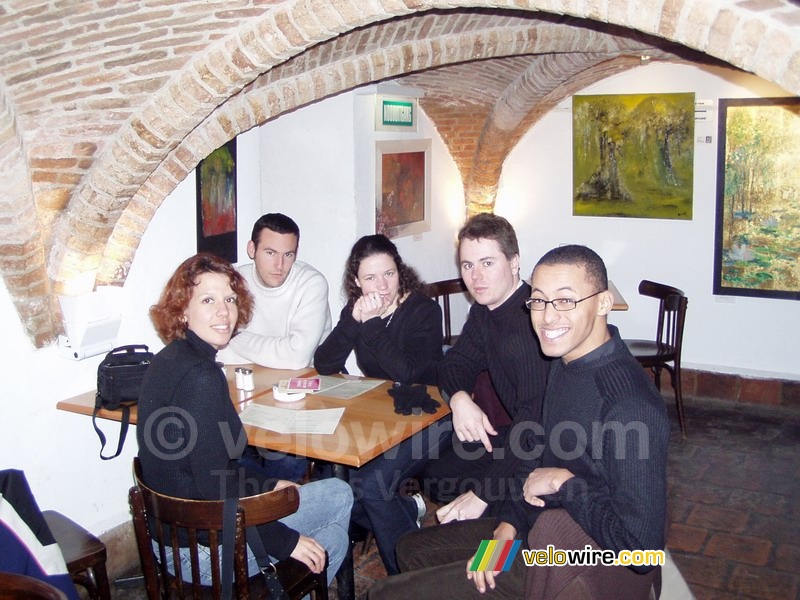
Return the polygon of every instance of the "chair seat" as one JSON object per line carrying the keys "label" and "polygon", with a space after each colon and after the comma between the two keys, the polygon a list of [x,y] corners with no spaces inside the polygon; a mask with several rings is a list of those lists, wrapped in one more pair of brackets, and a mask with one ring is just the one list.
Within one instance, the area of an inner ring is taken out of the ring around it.
{"label": "chair seat", "polygon": [[[52,510],[45,510],[42,514],[62,552],[68,570],[74,581],[86,588],[92,598],[103,600],[110,600],[110,587],[107,575],[106,566],[107,553],[105,544],[90,532],[59,512]],[[82,576],[83,572],[90,576]]]}
{"label": "chair seat", "polygon": [[[633,356],[641,363],[645,361],[652,361],[653,363],[668,362],[674,359],[677,350],[672,345],[660,344],[652,340],[634,339],[625,339],[624,341]],[[650,366],[648,363],[644,366]]]}
{"label": "chair seat", "polygon": [[67,600],[67,596],[62,591],[47,583],[33,577],[17,573],[0,572],[0,598],[7,600]]}
{"label": "chair seat", "polygon": [[[308,578],[309,572],[306,565],[290,557],[275,564],[278,576],[285,591],[290,598],[300,598],[305,596],[316,589],[319,582]],[[259,573],[248,578],[248,582],[250,597],[256,599],[270,597],[265,578]],[[214,600],[212,586],[200,586],[200,593],[203,599]],[[193,585],[189,582],[183,582],[180,587],[187,598],[192,598],[194,593]],[[176,586],[175,581],[171,585]]]}

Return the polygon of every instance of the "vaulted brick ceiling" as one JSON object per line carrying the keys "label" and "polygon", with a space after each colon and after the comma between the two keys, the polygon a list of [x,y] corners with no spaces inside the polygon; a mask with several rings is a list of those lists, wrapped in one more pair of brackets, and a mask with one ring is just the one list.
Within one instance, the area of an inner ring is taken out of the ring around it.
{"label": "vaulted brick ceiling", "polygon": [[95,283],[123,283],[144,229],[162,201],[205,155],[231,138],[286,111],[360,85],[391,80],[423,89],[423,105],[461,170],[469,210],[491,210],[504,159],[522,135],[556,103],[596,81],[639,64],[641,53],[657,59],[696,62],[718,61],[749,70],[795,93],[800,92],[800,9],[790,0],[747,0],[725,3],[714,0],[516,0],[444,2],[412,0],[239,0],[9,0],[0,5],[0,271],[32,340],[40,346],[49,342],[59,328],[55,295],[89,290]]}

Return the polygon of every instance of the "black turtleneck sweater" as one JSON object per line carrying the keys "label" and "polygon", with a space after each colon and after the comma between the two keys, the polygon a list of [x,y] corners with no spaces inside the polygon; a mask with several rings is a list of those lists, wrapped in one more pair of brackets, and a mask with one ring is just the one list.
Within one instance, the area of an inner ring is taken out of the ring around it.
{"label": "black turtleneck sweater", "polygon": [[[609,327],[612,338],[595,350],[571,362],[553,361],[549,374],[543,414],[546,441],[543,453],[533,452],[520,471],[520,482],[537,467],[554,467],[568,469],[574,476],[563,484],[558,493],[545,498],[545,508],[536,508],[519,498],[507,500],[499,519],[515,526],[523,540],[543,509],[563,507],[602,549],[619,550],[663,549],[666,513],[666,466],[669,426],[663,399],[642,368],[628,350],[614,325]],[[653,567],[631,567],[636,571],[644,572]]]}
{"label": "black turtleneck sweater", "polygon": [[[169,496],[191,499],[214,500],[262,493],[273,489],[275,482],[267,479],[259,472],[246,470],[238,463],[247,442],[241,421],[232,403],[226,378],[215,361],[216,349],[189,330],[184,339],[174,340],[154,356],[143,381],[138,406],[137,438],[144,482],[156,491]],[[280,560],[288,557],[297,544],[300,534],[277,521],[258,527],[268,554]]]}
{"label": "black turtleneck sweater", "polygon": [[[540,422],[547,371],[550,360],[541,353],[538,341],[533,331],[529,311],[524,304],[531,294],[531,287],[523,281],[515,292],[501,305],[493,310],[474,302],[462,331],[455,344],[446,354],[439,367],[439,386],[446,400],[460,390],[472,394],[477,376],[481,371],[488,370],[495,391],[512,419],[511,431],[520,430],[525,422]],[[518,460],[512,444],[517,445],[513,435],[501,440],[503,446],[502,459],[494,459],[485,476],[487,481],[494,482],[515,476]],[[481,493],[487,501],[496,492],[487,485]]]}

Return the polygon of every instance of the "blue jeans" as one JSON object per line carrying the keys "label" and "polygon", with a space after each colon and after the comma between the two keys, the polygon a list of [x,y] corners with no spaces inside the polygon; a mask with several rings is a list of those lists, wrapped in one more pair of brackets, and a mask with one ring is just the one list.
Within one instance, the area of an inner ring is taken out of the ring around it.
{"label": "blue jeans", "polygon": [[[302,534],[313,538],[323,546],[328,554],[327,577],[329,585],[336,574],[350,547],[348,531],[352,502],[352,492],[346,483],[336,478],[312,482],[300,487],[300,506],[296,512],[279,520],[284,524]],[[211,586],[211,566],[210,549],[199,545],[200,585]],[[185,579],[191,579],[190,552],[188,548],[180,548],[181,568]],[[250,576],[258,574],[259,570],[256,559],[248,546],[248,571]],[[167,553],[167,568],[170,573],[174,573],[172,554]]]}
{"label": "blue jeans", "polygon": [[417,505],[412,499],[398,494],[399,487],[406,481],[418,474],[429,458],[438,458],[439,450],[452,434],[452,424],[448,416],[412,436],[360,468],[350,470],[349,479],[354,495],[352,521],[362,527],[372,531],[383,563],[390,576],[399,573],[395,553],[395,547],[400,538],[408,532],[417,530]]}

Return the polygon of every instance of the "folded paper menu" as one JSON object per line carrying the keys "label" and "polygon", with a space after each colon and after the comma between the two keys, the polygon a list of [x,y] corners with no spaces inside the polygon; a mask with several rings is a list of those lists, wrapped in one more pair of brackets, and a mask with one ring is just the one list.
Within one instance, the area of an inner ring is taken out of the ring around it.
{"label": "folded paper menu", "polygon": [[249,404],[239,415],[243,423],[280,433],[326,434],[333,434],[344,412],[344,407],[331,409],[305,410],[295,410],[255,404]]}
{"label": "folded paper menu", "polygon": [[319,377],[311,377],[307,378],[292,378],[279,381],[277,387],[279,392],[283,394],[292,393],[312,393],[320,390],[321,386],[321,381]]}

